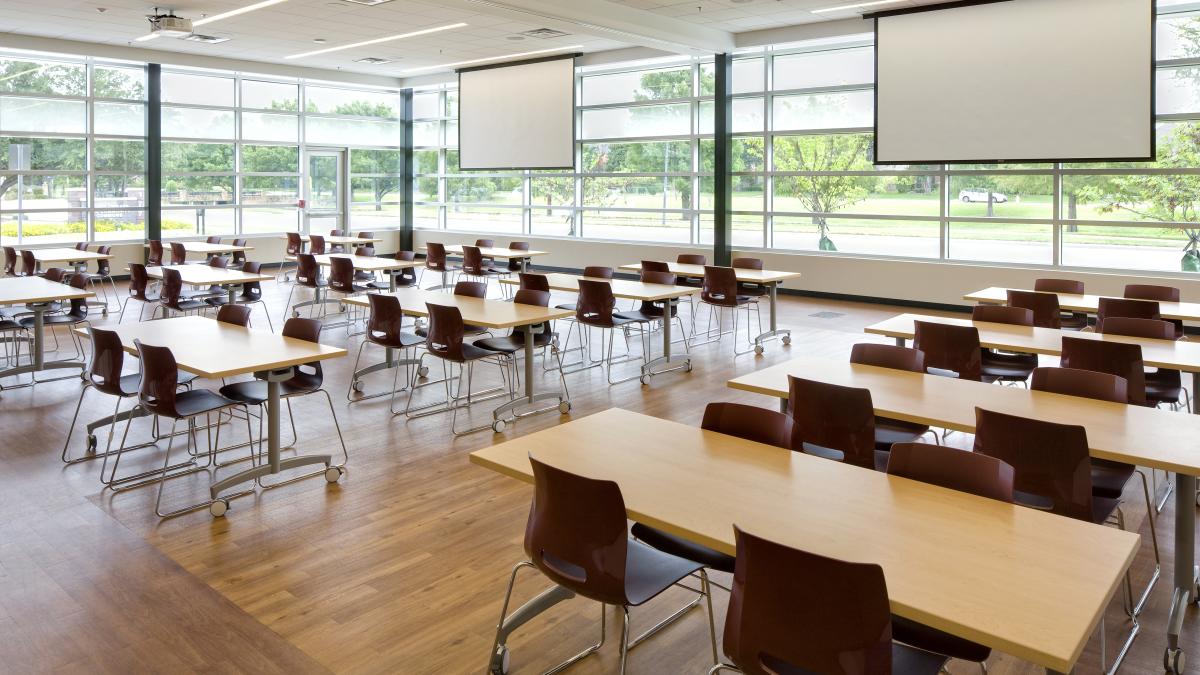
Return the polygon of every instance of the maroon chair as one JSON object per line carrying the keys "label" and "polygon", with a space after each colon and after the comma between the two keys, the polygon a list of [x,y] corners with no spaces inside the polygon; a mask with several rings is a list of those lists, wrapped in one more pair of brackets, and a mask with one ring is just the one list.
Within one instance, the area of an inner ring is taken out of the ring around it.
{"label": "maroon chair", "polygon": [[[693,574],[700,574],[701,589],[689,608],[704,599],[708,600],[712,658],[717,663],[717,651],[707,573],[702,565],[658,550],[628,537],[625,505],[619,486],[614,482],[583,477],[556,468],[530,457],[534,478],[535,490],[525,532],[524,547],[529,560],[520,562],[513,568],[502,608],[500,626],[506,617],[517,571],[532,566],[552,582],[584,598],[601,603],[602,612],[608,611],[604,605],[619,606],[623,613],[619,671],[624,672],[629,649],[685,613],[681,611],[631,642],[629,634],[629,608],[642,605]],[[549,671],[555,672],[599,649],[599,643]],[[501,649],[499,628],[491,652],[496,655]]]}
{"label": "maroon chair", "polygon": [[[1050,293],[1084,295],[1084,283],[1076,280],[1049,278],[1035,279],[1034,290],[1039,292]],[[1060,315],[1060,328],[1064,330],[1081,330],[1088,327],[1088,317],[1086,313],[1064,311]]]}
{"label": "maroon chair", "polygon": [[367,231],[360,231],[357,236],[361,239],[373,239],[374,237],[373,232]]}
{"label": "maroon chair", "polygon": [[[519,273],[527,270],[528,266],[519,258],[509,258],[506,268],[509,274]],[[513,241],[508,244],[509,250],[526,251],[530,251],[530,243],[522,241]]]}
{"label": "maroon chair", "polygon": [[[682,264],[707,266],[707,259],[705,255],[699,254],[681,254],[677,256],[676,264]],[[686,286],[699,287],[703,285],[703,278],[698,279],[694,277],[685,277],[680,277],[679,283]]]}
{"label": "maroon chair", "polygon": [[1117,317],[1151,319],[1160,320],[1161,316],[1158,302],[1145,300],[1101,297],[1098,301],[1097,325],[1101,324],[1106,318]]}
{"label": "maroon chair", "polygon": [[461,269],[462,276],[472,277],[486,285],[491,279],[504,273],[495,269],[489,259],[485,259],[481,253],[480,247],[463,245],[463,258]]}
{"label": "maroon chair", "polygon": [[[315,260],[315,254],[309,253],[301,253],[296,255],[297,263],[295,282],[290,289],[285,305],[285,311],[290,307],[294,316],[300,307],[324,304],[324,291],[327,286],[326,280],[322,278],[320,267]],[[313,300],[292,304],[292,298],[298,286],[312,291],[314,296]]]}
{"label": "maroon chair", "polygon": [[[343,245],[339,244],[330,244],[327,253],[344,253],[345,249]],[[345,231],[335,229],[330,231],[329,237],[342,237],[346,236]]]}
{"label": "maroon chair", "polygon": [[179,242],[171,242],[170,245],[171,252],[170,261],[170,265],[182,265],[187,263],[187,252],[183,243]]}
{"label": "maroon chair", "polygon": [[220,236],[210,236],[206,238],[206,243],[214,245],[220,245],[222,242]]}
{"label": "maroon chair", "polygon": [[17,272],[17,263],[20,257],[14,247],[4,245],[3,249],[5,257],[4,264],[4,276],[24,276]]}
{"label": "maroon chair", "polygon": [[978,329],[973,326],[961,326],[934,322],[916,321],[913,347],[925,353],[925,361],[926,373],[977,381],[984,381],[982,374],[982,353],[979,338]]}
{"label": "maroon chair", "polygon": [[[584,335],[592,329],[599,329],[601,333],[601,359],[596,362],[587,361],[590,348],[583,348],[583,361],[585,367],[604,366],[609,384],[615,384],[639,378],[640,374],[616,380],[612,380],[612,365],[636,359],[630,357],[614,360],[612,352],[617,330],[627,331],[636,326],[639,332],[643,362],[649,362],[649,346],[645,320],[615,312],[615,300],[610,282],[581,277],[578,281],[578,292],[574,320],[569,329],[565,345],[569,347],[572,332],[579,330],[581,345],[589,345]],[[558,309],[569,309],[568,305],[559,305]]]}
{"label": "maroon chair", "polygon": [[324,237],[320,235],[310,234],[309,237],[309,253],[313,255],[324,255],[328,253]]}
{"label": "maroon chair", "polygon": [[146,263],[147,266],[160,266],[163,264],[164,254],[163,243],[159,240],[155,239],[148,242],[149,246],[149,252]]}
{"label": "maroon chair", "polygon": [[[1003,352],[987,348],[983,348],[981,354],[981,377],[993,378],[1000,381],[1019,382],[1026,382],[1034,369],[1038,366],[1038,358],[1036,354]],[[989,305],[978,305],[972,308],[972,322],[979,321],[1029,327],[1034,327],[1034,311],[1025,307]]]}
{"label": "maroon chair", "polygon": [[[356,358],[346,396],[350,403],[390,395],[389,410],[394,414],[398,413],[394,406],[396,394],[405,388],[398,388],[399,368],[403,365],[406,373],[406,388],[413,379],[411,366],[417,363],[414,357],[416,348],[424,343],[424,338],[403,330],[404,315],[399,298],[394,295],[378,293],[367,294],[369,310],[364,339],[361,344]],[[363,392],[365,386],[358,372],[363,350],[369,344],[389,350],[400,350],[401,360],[389,359],[381,364],[380,369],[395,369],[391,391],[353,397],[353,392]]]}
{"label": "maroon chair", "polygon": [[429,242],[426,246],[426,250],[425,267],[422,271],[422,281],[425,271],[435,272],[441,276],[441,282],[439,287],[448,287],[447,275],[456,272],[460,270],[459,266],[448,264],[446,250],[444,245],[440,243]]}
{"label": "maroon chair", "polygon": [[972,308],[972,321],[977,321],[1034,327],[1034,314],[1033,310],[1021,307],[1002,305],[977,305]]}
{"label": "maroon chair", "polygon": [[[374,289],[379,282],[377,275],[373,272],[368,270],[356,270],[354,274],[354,279],[359,282],[363,282],[364,285]],[[354,256],[358,258],[372,258],[376,257],[376,250],[373,244],[366,244],[354,248]]]}
{"label": "maroon chair", "polygon": [[1042,328],[1061,329],[1061,312],[1057,294],[1008,289],[1007,294],[1007,304],[1012,307],[1018,307],[1031,310],[1033,314],[1033,325]]}
{"label": "maroon chair", "polygon": [[51,267],[41,274],[42,277],[49,281],[57,283],[66,283],[68,279],[69,274],[65,268]]}
{"label": "maroon chair", "polygon": [[[795,433],[793,420],[787,414],[751,405],[726,402],[714,402],[707,404],[701,424],[702,429],[780,448],[790,449]],[[659,550],[702,564],[708,568],[729,573],[734,573],[734,557],[635,521],[631,529],[632,535],[637,539]]]}
{"label": "maroon chair", "polygon": [[[706,266],[701,286],[700,303],[710,307],[709,326],[705,332],[707,337],[704,343],[718,341],[722,334],[720,312],[727,309],[732,313],[732,331],[734,343],[734,355],[752,353],[754,345],[754,336],[750,327],[750,313],[752,309],[757,312],[757,303],[750,297],[739,294],[735,268],[730,267]],[[737,347],[737,337],[739,325],[738,314],[739,310],[745,311],[747,349],[741,351]],[[712,331],[712,319],[715,312],[718,317],[718,334],[713,338]],[[759,333],[761,333],[761,315],[759,315]],[[687,278],[679,278],[679,284],[683,282]],[[693,345],[702,344],[693,341]]]}
{"label": "maroon chair", "polygon": [[[1181,298],[1180,291],[1177,287],[1142,284],[1129,284],[1124,287],[1124,298],[1161,302],[1168,302],[1179,303]],[[1170,320],[1176,331],[1175,340],[1184,337],[1184,329],[1182,320]]]}
{"label": "maroon chair", "polygon": [[[896,673],[911,675],[936,675],[947,661],[947,657],[893,642],[893,628],[888,593],[882,568],[877,564],[846,562],[795,549],[746,533],[735,525],[737,559],[723,639],[724,654],[740,672],[750,675],[878,675]],[[733,669],[724,665],[709,672]]]}
{"label": "maroon chair", "polygon": [[524,290],[543,291],[549,293],[551,290],[549,285],[548,278],[545,274],[537,273],[519,273],[519,289]]}
{"label": "maroon chair", "polygon": [[670,272],[670,267],[667,262],[659,261],[643,260],[641,263],[641,271]]}
{"label": "maroon chair", "polygon": [[285,252],[287,256],[295,256],[304,251],[304,242],[300,234],[296,232],[288,232],[286,235],[286,250]]}
{"label": "maroon chair", "polygon": [[[454,286],[453,291],[453,295],[457,296],[478,298],[483,299],[486,297],[486,287],[481,282],[467,281],[458,281]],[[490,333],[489,328],[466,324],[463,326],[465,336],[476,336]],[[416,334],[422,338],[427,337],[427,328],[417,328]]]}
{"label": "maroon chair", "polygon": [[[72,329],[78,326],[87,324],[89,319],[88,313],[89,307],[87,298],[76,298],[70,300],[69,307],[64,311],[44,314],[43,319],[44,329],[52,333],[56,327],[66,327],[72,343],[76,348],[78,357],[82,359],[85,352],[81,338]],[[25,330],[31,333],[36,329],[35,316],[21,315],[15,320]],[[73,275],[67,282],[73,289],[85,291],[88,283],[85,275]]]}
{"label": "maroon chair", "polygon": [[870,390],[848,387],[799,378],[789,374],[789,411],[795,423],[795,434],[791,447],[795,450],[869,469],[881,470],[886,467],[888,453],[875,450],[875,418]]}
{"label": "maroon chair", "polygon": [[[516,363],[518,356],[524,354],[527,337],[526,330],[514,330],[508,335],[481,339],[474,342],[476,346],[502,354],[506,358],[511,371],[510,376],[515,383],[517,379]],[[553,344],[557,337],[549,321],[528,327],[528,331],[533,334],[533,347],[545,350]],[[513,302],[532,306],[547,307],[550,299],[550,291],[520,289],[514,295]],[[552,352],[557,361],[560,378],[560,389],[564,401],[570,401],[561,354],[557,349]],[[543,350],[543,363],[548,360],[548,353]]]}
{"label": "maroon chair", "polygon": [[[1190,410],[1190,399],[1183,388],[1181,373],[1177,370],[1159,368],[1145,372],[1146,399],[1149,405],[1156,406],[1169,403],[1174,409],[1182,405]],[[1096,329],[1101,333],[1142,338],[1175,341],[1178,333],[1175,325],[1168,321],[1161,320],[1120,317],[1108,317]]]}
{"label": "maroon chair", "polygon": [[[393,277],[398,288],[403,287],[416,287],[418,283],[415,267],[408,267],[400,270],[389,272]],[[416,254],[412,251],[399,251],[393,256],[396,260],[408,262],[415,261]]]}
{"label": "maroon chair", "polygon": [[122,323],[124,313],[129,301],[133,299],[142,303],[138,318],[140,322],[146,305],[157,304],[160,300],[159,296],[148,292],[149,280],[145,265],[129,262],[130,280],[128,296],[122,304],[118,320],[118,324]]}
{"label": "maroon chair", "polygon": [[[738,294],[754,298],[763,297],[769,293],[769,289],[766,285],[757,283],[738,281]],[[764,264],[762,260],[757,258],[742,257],[732,260],[732,267],[736,270],[751,270],[760,271],[764,269]]]}
{"label": "maroon chair", "polygon": [[170,267],[162,267],[162,281],[159,307],[165,319],[172,312],[183,314],[190,312],[199,312],[211,306],[203,300],[189,297],[184,294],[182,281],[180,272]]}
{"label": "maroon chair", "polygon": [[[246,252],[243,250],[236,250],[232,252],[232,257],[229,265],[234,269],[240,270],[246,261]],[[246,239],[234,239],[233,244],[234,246],[245,247],[248,245]]]}
{"label": "maroon chair", "polygon": [[[583,271],[582,276],[591,279],[604,279],[611,280],[615,274],[611,267],[599,266],[586,266]],[[577,309],[577,303],[565,303],[556,305],[556,309],[561,309],[573,311]]]}
{"label": "maroon chair", "polygon": [[32,250],[26,249],[20,252],[23,267],[21,276],[39,276],[39,264]]}
{"label": "maroon chair", "polygon": [[1127,382],[1128,403],[1136,405],[1147,405],[1145,376],[1144,367],[1140,345],[1081,338],[1063,337],[1060,361],[1062,367],[1107,373],[1124,378]]}
{"label": "maroon chair", "polygon": [[250,316],[251,312],[250,308],[243,305],[233,304],[225,304],[218,309],[216,317],[217,321],[243,327],[250,327]]}
{"label": "maroon chair", "polygon": [[[264,300],[260,282],[255,281],[241,284],[241,293],[235,296],[235,303],[241,305],[260,304],[267,319],[269,328],[273,333],[273,325],[268,308]],[[248,260],[243,263],[241,271],[250,274],[261,274],[262,263]]]}
{"label": "maroon chair", "polygon": [[[652,301],[642,300],[634,310],[623,311],[619,313],[622,317],[635,319],[649,323],[662,322],[665,313],[664,304],[669,308],[669,319],[678,324],[680,335],[685,337],[681,340],[687,350],[686,334],[682,320],[678,315],[678,299],[668,299],[666,300]],[[677,277],[673,273],[667,272],[648,271],[643,269],[639,275],[639,279],[642,283],[671,286],[676,284]]]}
{"label": "maroon chair", "polygon": [[[919,350],[893,345],[869,343],[860,343],[853,346],[850,358],[850,363],[921,373],[925,373],[924,354]],[[895,444],[913,442],[926,434],[932,434],[935,443],[938,442],[937,434],[931,431],[929,426],[890,418],[875,416],[875,438],[876,450],[887,451]]]}
{"label": "maroon chair", "polygon": [[330,272],[327,282],[327,292],[337,293],[344,297],[368,292],[369,288],[355,283],[355,261],[350,257],[343,255],[336,255],[330,258]]}

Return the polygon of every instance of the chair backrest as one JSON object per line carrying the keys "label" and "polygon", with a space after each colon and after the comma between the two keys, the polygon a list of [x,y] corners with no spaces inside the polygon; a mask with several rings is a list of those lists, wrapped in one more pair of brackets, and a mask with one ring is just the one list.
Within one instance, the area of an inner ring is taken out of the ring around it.
{"label": "chair backrest", "polygon": [[547,307],[550,299],[550,293],[546,291],[527,289],[518,289],[514,295],[513,303],[537,306]]}
{"label": "chair backrest", "polygon": [[170,242],[171,252],[170,265],[181,265],[186,263],[187,250],[182,242]]}
{"label": "chair backrest", "polygon": [[[416,284],[416,272],[414,267],[408,267],[398,271],[399,276],[398,285],[403,285],[410,286]],[[416,256],[415,251],[399,251],[394,254],[395,259],[401,261],[410,262],[415,260]]]}
{"label": "chair backrest", "polygon": [[426,256],[425,260],[426,268],[435,271],[442,271],[446,270],[446,253],[444,244],[431,242],[426,244]]}
{"label": "chair backrest", "polygon": [[[513,241],[508,243],[508,248],[511,250],[515,250],[526,251],[530,250],[530,246],[529,242],[519,241]],[[507,269],[511,272],[519,272],[522,268],[522,261],[516,257],[508,260]]]}
{"label": "chair backrest", "polygon": [[1101,297],[1098,302],[1097,325],[1101,324],[1106,319],[1112,317],[1138,318],[1149,319],[1161,319],[1160,311],[1158,302],[1145,300]]}
{"label": "chair backrest", "polygon": [[644,271],[650,271],[669,272],[670,270],[669,263],[663,261],[647,260],[641,260],[641,269]]}
{"label": "chair backrest", "polygon": [[795,434],[795,422],[791,417],[784,413],[751,405],[729,402],[711,402],[706,406],[701,425],[702,429],[708,430],[786,449],[791,449]]}
{"label": "chair backrest", "polygon": [[369,312],[366,329],[366,340],[389,347],[400,347],[402,343],[401,339],[403,315],[402,308],[399,298],[391,294],[372,293],[367,295],[369,306]]}
{"label": "chair backrest", "polygon": [[373,232],[367,231],[360,231],[357,236],[361,239],[374,239]]}
{"label": "chair backrest", "polygon": [[356,246],[354,255],[362,257],[376,257],[376,248],[371,244],[365,244],[367,245]]}
{"label": "chair backrest", "polygon": [[440,305],[427,303],[428,321],[426,343],[427,350],[435,356],[454,361],[464,361],[463,339],[465,330],[460,310],[456,306]]}
{"label": "chair backrest", "polygon": [[701,299],[710,304],[721,306],[736,306],[738,286],[736,278],[736,272],[732,267],[706,266],[701,293]]}
{"label": "chair backrest", "polygon": [[732,267],[735,269],[764,270],[764,264],[762,260],[757,258],[742,257],[732,260]]}
{"label": "chair backrest", "polygon": [[17,273],[16,268],[18,257],[19,257],[14,247],[6,246],[3,249],[5,255],[4,266],[4,274],[7,276],[16,276]]}
{"label": "chair backrest", "polygon": [[286,255],[295,256],[303,251],[303,241],[299,233],[293,232],[289,232],[285,234],[287,239],[286,250]]}
{"label": "chair backrest", "polygon": [[543,274],[531,273],[519,273],[519,288],[524,289],[550,292],[550,287],[547,276]]}
{"label": "chair backrest", "polygon": [[458,281],[455,285],[453,295],[478,298],[486,298],[487,285],[481,282],[469,281]]}
{"label": "chair backrest", "polygon": [[158,266],[162,265],[164,253],[163,246],[161,240],[149,240],[149,254],[147,258],[147,265],[152,266]]}
{"label": "chair backrest", "polygon": [[1025,307],[996,305],[977,305],[972,308],[972,321],[978,321],[1031,327],[1035,325],[1035,316],[1033,310]]}
{"label": "chair backrest", "polygon": [[329,236],[334,237],[339,237],[346,236],[346,232],[342,230],[338,229],[332,229],[329,234]]}
{"label": "chair backrest", "polygon": [[87,251],[89,246],[87,242],[78,242],[74,245],[74,249],[78,251]]}
{"label": "chair backrest", "polygon": [[217,245],[221,244],[221,237],[217,236],[208,236],[205,243]]}
{"label": "chair backrest", "polygon": [[746,674],[785,673],[835,675],[879,675],[892,672],[892,628],[888,593],[882,568],[877,564],[846,562],[794,549],[744,532],[735,526],[737,554],[723,641],[724,653]]}
{"label": "chair backrest", "polygon": [[183,286],[180,272],[176,269],[169,267],[161,267],[162,277],[162,282],[160,294],[162,303],[168,307],[178,310]]}
{"label": "chair backrest", "polygon": [[669,272],[649,271],[643,269],[639,274],[639,278],[641,282],[649,284],[672,285],[676,284],[676,275]]}
{"label": "chair backrest", "polygon": [[310,240],[309,253],[316,255],[321,255],[326,253],[326,244],[323,236],[314,234],[310,234],[309,239]]}
{"label": "chair backrest", "polygon": [[33,251],[27,249],[21,251],[21,255],[23,266],[23,274],[26,276],[36,276],[38,264]]}
{"label": "chair backrest", "polygon": [[217,313],[216,320],[220,322],[241,326],[249,327],[251,310],[250,306],[239,304],[225,304],[220,307]]}
{"label": "chair backrest", "polygon": [[799,378],[789,375],[789,409],[796,426],[796,435],[793,440],[792,449],[813,452],[811,446],[842,452],[842,462],[874,470],[875,430],[875,418],[870,390],[849,387]]}
{"label": "chair backrest", "polygon": [[176,393],[178,385],[178,370],[177,363],[169,347],[146,345],[139,340],[134,340],[141,365],[141,376],[138,396],[140,405],[151,414],[175,418],[180,417],[176,405]]}
{"label": "chair backrest", "polygon": [[[262,291],[260,281],[243,283],[241,297],[246,300],[256,301],[261,299],[262,295]],[[261,274],[262,263],[254,261],[244,261],[242,267],[242,272],[249,274]]]}
{"label": "chair backrest", "polygon": [[43,275],[46,280],[58,283],[64,283],[67,272],[64,268],[54,267],[47,269]]}
{"label": "chair backrest", "polygon": [[[315,343],[319,342],[322,325],[321,320],[310,318],[292,317],[287,319],[281,331],[283,337]],[[321,360],[312,361],[294,367],[294,375],[287,382],[297,388],[302,388],[312,390],[320,388],[323,383],[323,369]]]}
{"label": "chair backrest", "polygon": [[1080,295],[1084,294],[1084,282],[1076,280],[1051,278],[1041,278],[1035,280],[1034,286],[1033,290],[1040,292],[1073,294]]}
{"label": "chair backrest", "polygon": [[341,256],[335,256],[330,259],[330,273],[328,279],[328,288],[331,290],[344,293],[351,293],[355,292],[354,283],[354,262],[352,258]]}
{"label": "chair backrest", "polygon": [[[88,298],[73,298],[70,302],[71,307],[69,311],[70,315],[77,318],[84,318],[88,315],[89,307]],[[77,290],[86,290],[89,280],[86,274],[75,274],[70,279],[68,283],[73,288]]]}
{"label": "chair backrest", "polygon": [[925,356],[923,352],[917,349],[885,344],[867,343],[858,343],[853,346],[850,357],[851,363],[922,373],[925,373]]}
{"label": "chair backrest", "polygon": [[146,294],[148,286],[149,280],[145,265],[131,262],[129,265],[130,276],[129,295],[135,299],[145,302],[151,301]]}
{"label": "chair backrest", "polygon": [[682,264],[703,265],[707,265],[707,259],[705,255],[699,254],[679,254],[676,262]]}
{"label": "chair backrest", "polygon": [[220,255],[214,255],[209,258],[208,263],[210,267],[221,269],[226,269],[228,266],[228,259]]}
{"label": "chair backrest", "polygon": [[1061,367],[1095,371],[1110,374],[1125,378],[1127,382],[1128,403],[1139,405],[1146,405],[1146,391],[1144,365],[1140,345],[1071,337],[1064,337],[1062,341],[1062,350],[1060,361]]}
{"label": "chair backrest", "polygon": [[92,354],[88,374],[89,381],[100,392],[115,396],[124,396],[120,384],[125,354],[120,336],[114,331],[101,329],[89,325],[89,334],[92,347]]}
{"label": "chair backrest", "polygon": [[1181,297],[1180,288],[1160,285],[1140,284],[1129,284],[1124,287],[1124,298],[1156,301],[1161,302],[1179,302]]}
{"label": "chair backrest", "polygon": [[1008,289],[1007,294],[1007,302],[1009,306],[1030,309],[1033,313],[1033,324],[1038,327],[1057,329],[1061,329],[1061,311],[1057,294]]}
{"label": "chair backrest", "polygon": [[1039,367],[1033,370],[1030,388],[1033,390],[1107,401],[1124,404],[1128,403],[1128,386],[1126,378],[1109,373],[1072,368],[1054,367]]}
{"label": "chair backrest", "polygon": [[463,256],[462,269],[465,274],[480,275],[485,274],[483,258],[479,246],[471,246],[463,245]]}
{"label": "chair backrest", "polygon": [[296,283],[299,285],[312,288],[316,288],[319,284],[320,278],[320,269],[313,253],[300,253],[296,255],[298,265],[296,273]]}
{"label": "chair backrest", "polygon": [[1007,502],[1013,502],[1014,476],[1014,467],[996,458],[951,447],[924,443],[897,443],[892,445],[886,470],[888,474],[900,476],[950,489]]}
{"label": "chair backrest", "polygon": [[[111,273],[111,261],[108,259],[97,259],[97,274],[103,276],[109,276]],[[111,246],[106,245],[97,247],[97,253],[103,255],[107,255],[111,254]]]}
{"label": "chair backrest", "polygon": [[492,239],[486,239],[480,238],[475,241],[475,247],[482,248],[495,248],[495,241]]}
{"label": "chair backrest", "polygon": [[975,452],[1001,460],[1013,467],[1015,501],[1093,523],[1092,488],[1089,451],[1085,428],[1081,426],[1057,424],[976,408]]}
{"label": "chair backrest", "polygon": [[[232,252],[232,262],[236,267],[244,264],[246,257],[246,252],[242,250],[236,250]],[[233,245],[243,247],[247,246],[247,239],[234,239]]]}
{"label": "chair backrest", "polygon": [[601,327],[613,327],[613,310],[615,306],[615,298],[612,292],[611,284],[605,281],[590,279],[579,279],[578,284],[578,292],[576,306],[576,320],[583,324]]}
{"label": "chair backrest", "polygon": [[962,326],[932,322],[916,321],[913,347],[925,352],[925,364],[927,372],[946,371],[957,373],[957,378],[977,381],[981,380],[982,358],[978,330],[975,326]]}
{"label": "chair backrest", "polygon": [[555,468],[530,457],[535,483],[535,488],[524,539],[525,550],[533,564],[553,582],[588,598],[608,604],[628,605],[625,580],[628,540],[625,506],[619,487],[613,481],[590,479]]}
{"label": "chair backrest", "polygon": [[598,266],[585,266],[582,276],[587,277],[601,279],[612,279],[614,274],[612,267]]}
{"label": "chair backrest", "polygon": [[1102,333],[1152,339],[1171,340],[1176,340],[1176,326],[1169,321],[1158,319],[1149,319],[1122,317],[1109,317],[1097,326],[1098,332]]}

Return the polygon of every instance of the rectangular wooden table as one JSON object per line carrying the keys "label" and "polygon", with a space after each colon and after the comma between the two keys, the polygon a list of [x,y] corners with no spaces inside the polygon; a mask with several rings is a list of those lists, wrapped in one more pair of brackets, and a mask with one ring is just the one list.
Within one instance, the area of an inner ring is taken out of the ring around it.
{"label": "rectangular wooden table", "polygon": [[[397,290],[395,273],[405,269],[413,268],[422,264],[415,261],[405,261],[392,258],[369,256],[361,256],[350,254],[324,254],[314,256],[316,262],[319,266],[326,267],[332,266],[332,258],[347,258],[351,260],[356,271],[382,272],[386,273],[389,283],[389,291]],[[296,303],[291,306],[293,310],[308,306],[324,304],[323,293],[319,292],[313,300]],[[286,256],[287,261],[297,261],[296,256]]]}
{"label": "rectangular wooden table", "polygon": [[[521,272],[527,271],[530,258],[548,255],[547,251],[513,249],[502,247],[479,247],[483,258],[496,258],[516,260],[520,263]],[[445,250],[448,255],[463,256],[463,245],[451,244],[445,246]],[[444,272],[442,286],[446,285],[446,276]],[[425,251],[427,247],[421,247],[417,250]]]}
{"label": "rectangular wooden table", "polygon": [[[327,245],[357,246],[371,244],[382,243],[383,239],[374,237],[370,238],[364,238],[356,236],[351,236],[317,235],[322,237]],[[310,235],[306,234],[300,234],[301,241],[306,243],[310,241]],[[280,238],[286,240],[287,236],[283,234]]]}
{"label": "rectangular wooden table", "polygon": [[[659,304],[663,308],[664,316],[669,316],[671,308],[679,298],[699,293],[700,289],[693,287],[657,284],[650,284],[635,280],[592,278],[560,273],[543,274],[552,290],[571,292],[578,292],[578,280],[585,279],[610,283],[615,298],[628,299]],[[672,327],[670,321],[664,319],[662,328],[663,338],[663,355],[642,365],[641,369],[643,382],[652,376],[674,371],[692,369],[690,356],[674,357],[672,353]],[[520,280],[507,278],[499,280],[501,284],[520,285]]]}
{"label": "rectangular wooden table", "polygon": [[59,262],[74,263],[83,263],[114,258],[111,254],[103,254],[92,251],[83,251],[68,247],[36,248],[30,248],[22,250],[31,250],[36,261],[40,264]]}
{"label": "rectangular wooden table", "polygon": [[[1113,296],[1085,295],[1061,293],[1055,293],[1058,297],[1061,310],[1095,315],[1098,311],[1100,297],[1117,297]],[[1189,321],[1200,321],[1200,303],[1184,302],[1165,302],[1159,301],[1159,309],[1163,319]],[[989,287],[963,296],[964,300],[981,304],[1007,304],[1007,287]]]}
{"label": "rectangular wooden table", "polygon": [[146,267],[147,276],[154,279],[163,279],[163,268],[170,268],[178,271],[184,284],[196,286],[210,286],[214,285],[225,287],[227,291],[227,303],[235,304],[236,290],[246,283],[259,283],[273,280],[274,276],[259,274],[254,274],[230,269],[213,267],[209,265],[169,265],[161,267]]}
{"label": "rectangular wooden table", "polygon": [[[245,252],[254,250],[253,246],[238,246],[224,243],[218,244],[211,244],[204,241],[182,241],[184,248],[187,253],[198,253],[207,256],[218,254],[237,252]],[[171,241],[163,241],[164,245],[169,252]],[[144,246],[149,249],[149,243]]]}
{"label": "rectangular wooden table", "polygon": [[266,463],[213,482],[210,487],[211,504],[215,515],[223,514],[229,503],[219,495],[228,488],[297,467],[318,464],[333,468],[330,454],[294,456],[284,459],[280,457],[280,383],[291,378],[295,367],[306,363],[342,357],[348,352],[344,349],[219,322],[206,317],[186,316],[111,327],[119,335],[126,353],[136,354],[135,339],[149,345],[170,347],[180,370],[206,378],[217,379],[246,374],[265,374],[268,394],[267,410],[268,458]]}
{"label": "rectangular wooden table", "polygon": [[[1136,535],[1035,510],[617,409],[612,409],[471,453],[470,462],[526,482],[533,482],[529,457],[586,477],[616,481],[631,519],[729,554],[735,554],[734,525],[781,544],[835,558],[882,565],[894,613],[1058,671],[1071,671],[1141,543]],[[552,587],[521,613],[523,619],[565,597]]]}
{"label": "rectangular wooden table", "polygon": [[1169,411],[891,369],[812,358],[798,358],[728,381],[728,387],[779,398],[781,409],[786,409],[789,386],[788,375],[840,385],[870,390],[876,415],[971,433],[975,430],[975,406],[1003,413],[1055,423],[1085,426],[1092,457],[1175,472],[1175,528],[1174,593],[1167,631],[1169,648],[1178,648],[1178,637],[1186,609],[1196,599],[1197,571],[1195,567],[1196,488],[1200,467],[1200,454],[1195,451],[1196,438],[1200,438],[1200,416]]}
{"label": "rectangular wooden table", "polygon": [[[24,306],[25,310],[32,314],[33,352],[30,364],[23,366],[19,365],[0,371],[0,378],[8,377],[54,369],[85,368],[85,362],[61,360],[46,362],[44,358],[44,317],[46,312],[52,310],[54,302],[75,300],[96,297],[93,292],[74,288],[65,284],[50,281],[40,276],[0,278],[0,306]],[[35,376],[31,383],[38,383]]]}
{"label": "rectangular wooden table", "polygon": [[[554,320],[574,316],[572,311],[503,301],[462,296],[412,287],[400,289],[387,293],[399,298],[403,314],[418,317],[428,316],[427,303],[432,304],[458,307],[465,324],[497,329],[516,329],[526,333],[524,343],[524,373],[525,393],[497,407],[493,412],[493,430],[500,432],[507,421],[537,413],[555,410],[565,413],[570,410],[570,404],[561,391],[536,393],[534,373],[534,339],[531,333],[534,326]],[[386,361],[356,371],[352,376],[355,381],[368,373],[404,365],[420,365],[419,360],[397,360],[393,358],[392,350],[388,350]],[[344,299],[345,304],[369,308],[369,301],[364,294]],[[554,405],[536,410],[517,411],[521,408],[544,400],[554,400]]]}
{"label": "rectangular wooden table", "polygon": [[[781,271],[745,269],[735,269],[737,282],[759,284],[768,288],[769,310],[769,330],[755,337],[755,352],[759,354],[763,353],[767,341],[778,338],[786,345],[791,343],[791,329],[780,329],[778,325],[777,308],[777,288],[782,282],[802,277],[802,273]],[[702,279],[704,275],[704,265],[667,262],[669,271],[679,276]],[[619,269],[623,271],[640,272],[642,267],[640,263],[621,265]]]}

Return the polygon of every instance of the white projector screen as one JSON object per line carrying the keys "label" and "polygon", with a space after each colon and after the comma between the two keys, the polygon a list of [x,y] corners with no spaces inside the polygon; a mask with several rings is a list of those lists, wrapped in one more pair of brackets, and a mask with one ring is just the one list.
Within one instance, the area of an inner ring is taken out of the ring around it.
{"label": "white projector screen", "polygon": [[459,70],[459,168],[467,170],[534,169],[571,169],[574,165],[575,110],[574,57],[568,57],[504,66]]}
{"label": "white projector screen", "polygon": [[879,164],[915,164],[1095,160],[1152,160],[1154,156],[1154,0],[1003,0],[998,2],[951,4],[943,9],[876,14],[875,162]]}

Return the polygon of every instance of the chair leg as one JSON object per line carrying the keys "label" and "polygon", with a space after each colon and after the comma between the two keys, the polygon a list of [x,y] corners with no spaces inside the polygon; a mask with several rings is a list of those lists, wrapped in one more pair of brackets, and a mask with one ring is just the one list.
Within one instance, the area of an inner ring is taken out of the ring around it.
{"label": "chair leg", "polygon": [[90,383],[85,383],[82,388],[68,431],[61,456],[61,461],[66,464],[71,464],[75,462],[68,459],[68,452],[72,435],[79,416],[82,403],[87,392],[91,387]]}
{"label": "chair leg", "polygon": [[622,630],[620,648],[619,674],[624,675],[626,671],[628,653],[630,648],[628,643],[629,627],[629,612],[628,607],[622,606]]}

